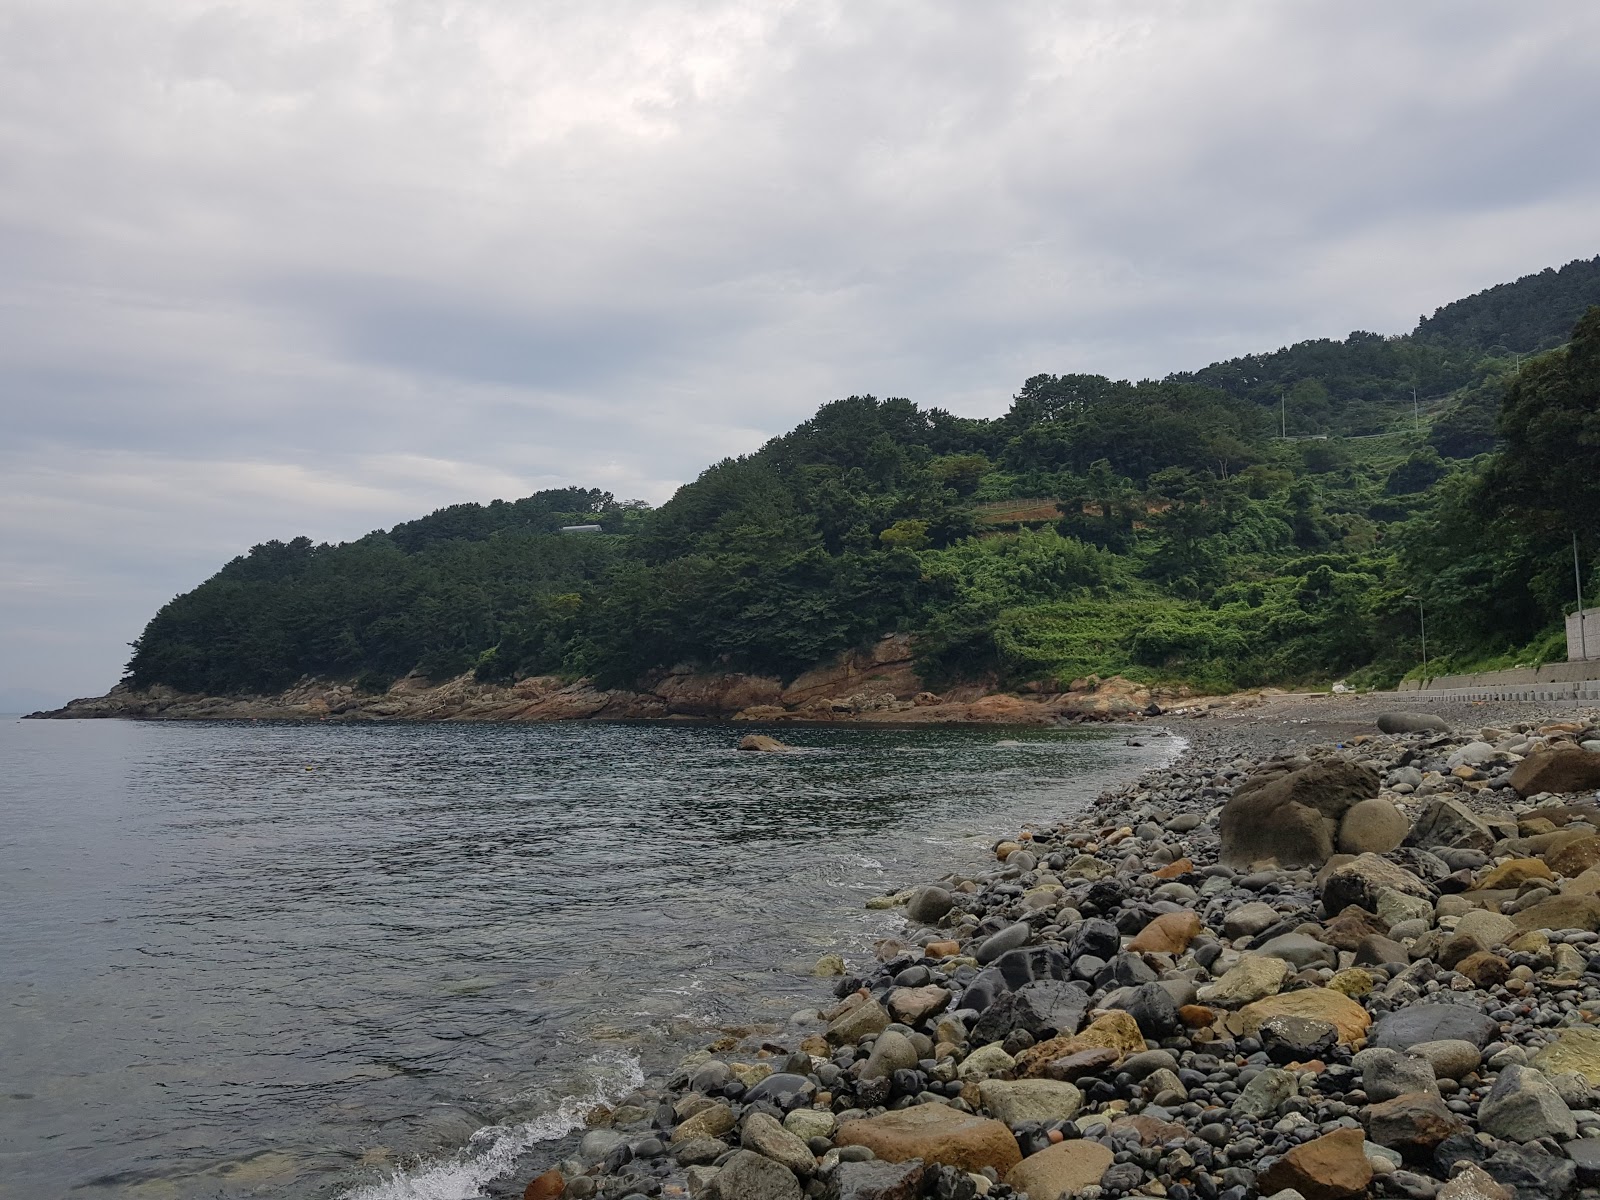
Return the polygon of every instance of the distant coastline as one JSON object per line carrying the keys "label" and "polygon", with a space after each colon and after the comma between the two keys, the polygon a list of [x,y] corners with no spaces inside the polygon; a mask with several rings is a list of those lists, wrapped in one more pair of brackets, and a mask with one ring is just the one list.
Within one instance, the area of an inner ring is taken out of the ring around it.
{"label": "distant coastline", "polygon": [[937,693],[926,690],[914,671],[907,640],[897,636],[806,673],[790,683],[755,675],[677,670],[646,681],[637,689],[604,689],[589,680],[543,676],[506,684],[479,681],[470,673],[438,683],[410,675],[380,693],[367,692],[347,681],[305,680],[278,693],[218,696],[185,693],[160,685],[140,690],[121,683],[103,696],[75,699],[60,708],[28,714],[31,719],[458,721],[525,723],[589,720],[725,720],[762,723],[977,724],[1053,726],[1088,721],[1128,721],[1166,712],[1255,703],[1251,694],[1223,700],[1193,696],[1183,689],[1154,689],[1120,678],[1079,680],[1060,693],[1008,691],[976,682]]}

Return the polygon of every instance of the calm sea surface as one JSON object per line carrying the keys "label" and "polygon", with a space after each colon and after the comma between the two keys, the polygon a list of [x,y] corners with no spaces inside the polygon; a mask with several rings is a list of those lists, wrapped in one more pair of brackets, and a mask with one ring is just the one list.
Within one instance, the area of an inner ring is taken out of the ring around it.
{"label": "calm sea surface", "polygon": [[994,837],[1071,813],[1102,789],[1173,756],[1176,740],[1079,731],[819,728],[774,731],[805,751],[780,757],[735,752],[741,728],[688,725],[445,726],[24,722],[0,718],[0,1199],[119,1196],[153,1200],[257,1196],[383,1200],[518,1195],[527,1169],[553,1158],[588,1106],[623,1094],[725,1024],[778,1019],[827,995],[807,971],[825,949],[860,950],[900,920],[862,907],[863,899],[981,856]]}

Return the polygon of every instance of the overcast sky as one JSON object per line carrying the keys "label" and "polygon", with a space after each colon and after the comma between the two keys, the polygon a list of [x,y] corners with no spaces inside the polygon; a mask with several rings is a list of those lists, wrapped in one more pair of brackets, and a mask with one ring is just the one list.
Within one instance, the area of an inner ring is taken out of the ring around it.
{"label": "overcast sky", "polygon": [[343,540],[441,506],[575,483],[658,502],[714,459],[751,450],[842,394],[902,395],[971,415],[996,415],[1030,373],[1084,371],[1139,378],[1356,328],[1400,333],[1441,302],[1599,249],[1600,6],[1587,2],[1072,3],[497,0],[0,0],[0,709],[104,691],[150,613],[253,543],[273,537]]}

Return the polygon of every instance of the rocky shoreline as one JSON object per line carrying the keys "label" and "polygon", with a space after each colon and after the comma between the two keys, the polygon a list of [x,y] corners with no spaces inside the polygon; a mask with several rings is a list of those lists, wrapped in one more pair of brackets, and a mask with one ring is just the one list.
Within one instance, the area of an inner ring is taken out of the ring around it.
{"label": "rocky shoreline", "polygon": [[[881,1200],[1162,1196],[1175,1200],[1337,1200],[1372,1195],[1446,1200],[1600,1197],[1600,738],[1593,712],[1484,711],[1412,723],[1417,732],[1379,733],[1369,701],[1322,711],[1311,705],[1186,726],[1191,748],[1177,764],[1099,798],[1083,818],[1000,842],[990,868],[950,874],[870,903],[905,910],[906,928],[861,965],[826,956],[817,970],[839,975],[828,1007],[796,1013],[785,1030],[721,1039],[592,1119],[576,1154],[526,1184],[528,1199]],[[1333,738],[1317,743],[1317,715],[1332,715]]]}
{"label": "rocky shoreline", "polygon": [[1183,689],[1152,689],[1118,677],[1081,679],[1060,691],[1042,685],[1014,693],[976,682],[935,694],[915,672],[911,642],[903,635],[889,635],[865,650],[845,654],[790,681],[738,673],[709,673],[684,667],[658,673],[633,689],[604,689],[591,680],[541,676],[504,684],[480,681],[471,672],[440,683],[409,675],[374,693],[350,681],[306,679],[277,694],[216,696],[186,693],[161,685],[141,689],[119,684],[104,696],[76,699],[59,709],[28,714],[33,719],[441,721],[533,723],[585,720],[718,719],[765,723],[964,724],[1052,725],[1080,721],[1137,720],[1149,712],[1253,704],[1255,697],[1205,698]]}

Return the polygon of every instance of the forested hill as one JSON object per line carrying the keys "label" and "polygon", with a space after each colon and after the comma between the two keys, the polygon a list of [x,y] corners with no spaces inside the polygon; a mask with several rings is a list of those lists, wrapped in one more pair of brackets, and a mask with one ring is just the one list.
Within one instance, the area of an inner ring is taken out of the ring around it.
{"label": "forested hill", "polygon": [[[1038,375],[1023,382],[1005,416],[981,421],[895,399],[852,397],[824,405],[813,418],[750,455],[714,464],[657,510],[594,490],[564,488],[509,502],[458,505],[339,546],[299,539],[258,546],[158,612],[135,644],[128,681],[214,694],[276,690],[306,676],[356,680],[372,690],[413,671],[438,679],[473,670],[488,680],[557,673],[623,684],[678,663],[787,676],[893,629],[914,633],[921,671],[934,685],[974,677],[1010,684],[1112,673],[1218,688],[1337,679],[1392,682],[1419,662],[1418,602],[1427,609],[1433,666],[1497,665],[1559,655],[1559,621],[1571,587],[1571,535],[1592,555],[1600,516],[1600,307],[1600,257],[1541,272],[1442,307],[1407,336],[1352,333],[1139,384],[1083,375]],[[575,524],[599,524],[599,533],[559,533]]]}

